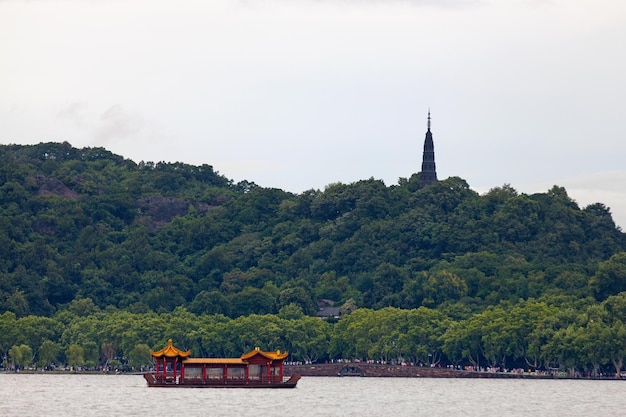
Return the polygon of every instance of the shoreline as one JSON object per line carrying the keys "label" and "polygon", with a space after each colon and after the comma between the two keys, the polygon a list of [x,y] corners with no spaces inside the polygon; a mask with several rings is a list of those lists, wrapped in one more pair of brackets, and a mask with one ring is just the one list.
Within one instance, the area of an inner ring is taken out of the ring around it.
{"label": "shoreline", "polygon": [[[581,375],[571,376],[564,373],[552,374],[537,372],[505,372],[483,371],[454,370],[446,368],[433,368],[414,366],[350,363],[328,364],[284,365],[284,373],[287,377],[297,373],[304,377],[354,377],[377,378],[437,378],[460,379],[498,379],[563,380],[593,380],[616,381],[626,381],[626,377]],[[146,372],[138,371],[120,372],[110,371],[82,370],[78,371],[62,370],[22,370],[18,372],[6,370],[0,370],[0,374],[11,375],[96,375],[119,376],[141,376]]]}
{"label": "shoreline", "polygon": [[622,381],[626,378],[604,375],[595,377],[584,375],[569,376],[565,373],[558,373],[554,374],[539,372],[506,372],[484,371],[457,370],[446,368],[435,368],[414,366],[356,363],[311,364],[301,365],[285,365],[284,369],[285,375],[298,372],[301,376],[314,377],[368,377],[372,378],[379,377],[414,378],[479,378],[512,379],[587,380],[605,380]]}

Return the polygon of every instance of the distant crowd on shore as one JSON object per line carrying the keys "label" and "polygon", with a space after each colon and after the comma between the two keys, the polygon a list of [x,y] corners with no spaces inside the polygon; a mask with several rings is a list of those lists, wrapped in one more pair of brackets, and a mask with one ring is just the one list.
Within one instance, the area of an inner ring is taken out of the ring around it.
{"label": "distant crowd on shore", "polygon": [[[599,373],[595,377],[589,372],[583,373],[577,372],[573,375],[568,375],[565,371],[557,369],[541,370],[542,369],[507,368],[487,366],[488,367],[469,365],[456,365],[448,364],[443,367],[439,364],[434,363],[427,365],[421,362],[417,363],[409,362],[400,362],[398,363],[381,360],[341,359],[330,359],[322,363],[327,365],[336,364],[355,364],[407,366],[426,367],[441,369],[446,369],[452,371],[457,371],[498,374],[509,374],[524,375],[542,377],[562,377],[587,378],[609,378],[613,377],[620,378],[626,378],[626,371],[618,375],[614,375],[603,373]],[[317,365],[323,365],[320,363],[309,361],[287,361],[283,363],[288,366]]]}

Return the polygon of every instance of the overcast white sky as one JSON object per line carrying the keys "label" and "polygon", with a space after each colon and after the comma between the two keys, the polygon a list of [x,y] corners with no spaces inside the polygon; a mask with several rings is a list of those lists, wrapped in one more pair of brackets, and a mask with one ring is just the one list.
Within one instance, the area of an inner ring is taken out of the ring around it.
{"label": "overcast white sky", "polygon": [[180,161],[196,165],[206,163],[233,181],[245,180],[298,193],[337,182],[349,183],[373,177],[390,185],[420,170],[427,111],[431,109],[438,178],[460,176],[481,194],[506,182],[522,193],[545,192],[554,185],[564,186],[581,207],[599,201],[610,207],[617,224],[626,228],[626,102],[626,1],[620,0],[35,0],[0,0],[0,143],[31,144],[48,141],[69,141],[74,147],[101,146],[134,161]]}

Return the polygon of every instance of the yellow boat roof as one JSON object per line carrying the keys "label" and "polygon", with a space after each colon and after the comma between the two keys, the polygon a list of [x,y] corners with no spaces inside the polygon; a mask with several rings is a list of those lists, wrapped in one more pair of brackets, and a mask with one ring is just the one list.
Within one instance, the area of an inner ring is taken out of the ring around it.
{"label": "yellow boat roof", "polygon": [[155,358],[166,357],[175,357],[179,356],[185,358],[191,355],[191,350],[183,351],[173,346],[172,339],[168,339],[168,345],[164,348],[158,351],[154,351],[150,350],[150,354]]}
{"label": "yellow boat roof", "polygon": [[240,358],[189,358],[182,361],[182,363],[186,365],[189,364],[204,364],[211,365],[209,364],[220,365],[244,365],[248,363]]}
{"label": "yellow boat roof", "polygon": [[260,355],[272,361],[285,359],[288,355],[288,352],[281,352],[280,350],[267,352],[257,347],[253,350],[245,354],[238,358],[188,358],[191,354],[191,350],[183,351],[173,346],[172,339],[169,339],[166,347],[157,351],[150,350],[150,355],[156,358],[168,357],[172,358],[177,357],[187,358],[182,362],[190,364],[196,363],[197,364],[248,364],[247,360],[257,355]]}
{"label": "yellow boat roof", "polygon": [[245,360],[250,358],[258,354],[259,354],[271,360],[279,360],[284,359],[288,356],[288,352],[282,352],[279,350],[272,352],[261,351],[258,347],[253,350],[241,356],[241,358]]}

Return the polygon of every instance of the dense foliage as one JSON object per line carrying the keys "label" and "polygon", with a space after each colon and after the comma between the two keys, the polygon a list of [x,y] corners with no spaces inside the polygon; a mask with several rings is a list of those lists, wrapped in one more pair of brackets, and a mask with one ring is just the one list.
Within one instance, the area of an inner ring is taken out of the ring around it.
{"label": "dense foliage", "polygon": [[148,349],[157,350],[165,346],[165,339],[170,336],[180,348],[192,350],[195,357],[237,357],[259,345],[267,349],[284,349],[290,352],[289,360],[311,362],[335,359],[370,359],[384,363],[403,362],[426,366],[462,364],[485,368],[548,370],[559,369],[572,375],[578,372],[619,374],[626,356],[626,292],[598,303],[591,299],[578,300],[574,297],[528,300],[513,304],[504,302],[463,318],[455,318],[455,312],[424,307],[411,310],[388,307],[378,310],[358,309],[346,315],[335,324],[306,315],[294,304],[282,308],[277,315],[249,315],[232,319],[222,315],[196,315],[180,307],[169,313],[132,313],[121,310],[100,311],[89,299],[73,301],[67,310],[60,311],[53,317],[29,316],[18,318],[11,311],[0,315],[0,348],[5,356],[5,365],[17,368],[32,366],[46,367],[62,364],[92,368],[101,367],[122,367],[138,369],[152,364]]}
{"label": "dense foliage", "polygon": [[[582,209],[558,185],[544,193],[525,195],[505,184],[479,196],[463,179],[455,177],[421,188],[418,173],[389,187],[374,178],[350,184],[338,183],[297,195],[243,181],[237,184],[214,171],[210,165],[192,166],[180,163],[136,163],[99,148],[76,149],[67,143],[44,143],[33,146],[0,146],[0,313],[5,321],[24,324],[31,320],[50,333],[33,340],[22,340],[20,333],[4,333],[0,354],[13,357],[39,357],[50,348],[66,359],[79,357],[80,349],[92,349],[92,360],[109,350],[111,357],[128,356],[138,343],[156,347],[174,333],[202,354],[238,354],[251,342],[222,342],[189,336],[195,331],[214,334],[243,322],[265,319],[282,333],[263,347],[290,348],[299,359],[349,356],[389,358],[401,356],[425,362],[424,351],[430,350],[430,359],[500,363],[530,359],[571,368],[606,362],[580,358],[568,363],[543,349],[558,337],[575,341],[578,333],[623,326],[623,318],[606,306],[626,289],[626,237],[613,221],[609,209],[598,202]],[[104,328],[110,320],[123,327],[147,320],[148,334],[127,343],[117,339],[113,332],[96,335],[85,329],[80,336],[64,336],[88,319]],[[309,317],[280,318],[289,312],[315,315],[318,299],[330,299],[358,310],[335,323],[314,324]],[[504,352],[481,345],[489,333],[504,335],[497,326],[508,326],[516,338]],[[309,328],[324,334],[324,341],[304,353],[292,344]],[[364,334],[374,317],[393,317],[375,327],[381,335]],[[88,304],[89,314],[70,314],[71,308]],[[186,319],[175,321],[180,327],[158,324],[178,315]],[[382,335],[388,329],[403,336],[397,340]],[[419,337],[430,340],[431,347],[418,347]],[[378,343],[392,343],[393,348],[373,348]],[[584,321],[593,310],[601,317]],[[184,331],[187,320],[198,328]],[[73,345],[73,355],[62,356]],[[426,335],[410,336],[412,330]],[[532,349],[526,345],[536,336]],[[291,324],[299,329],[289,334]]]}

